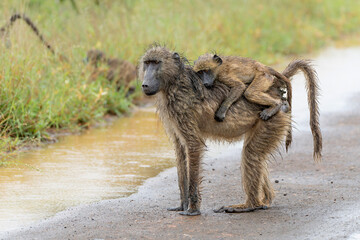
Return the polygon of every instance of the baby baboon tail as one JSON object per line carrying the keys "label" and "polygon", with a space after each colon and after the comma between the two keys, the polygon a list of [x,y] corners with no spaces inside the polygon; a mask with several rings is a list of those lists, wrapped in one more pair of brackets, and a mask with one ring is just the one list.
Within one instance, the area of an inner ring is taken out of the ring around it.
{"label": "baby baboon tail", "polygon": [[[320,161],[322,156],[322,136],[320,128],[319,119],[319,113],[318,100],[319,92],[318,79],[317,74],[315,70],[312,66],[310,60],[294,60],[285,69],[282,74],[289,79],[296,74],[299,70],[302,71],[305,76],[306,80],[306,87],[308,99],[308,103],[310,112],[310,126],[312,133],[313,137],[314,147],[313,157],[315,161]],[[286,150],[291,143],[286,146]]]}

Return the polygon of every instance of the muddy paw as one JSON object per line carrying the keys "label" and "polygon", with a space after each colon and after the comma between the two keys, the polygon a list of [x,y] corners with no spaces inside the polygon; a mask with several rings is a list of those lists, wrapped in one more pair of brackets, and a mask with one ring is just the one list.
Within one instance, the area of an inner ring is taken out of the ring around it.
{"label": "muddy paw", "polygon": [[192,211],[188,210],[186,211],[178,213],[181,215],[188,216],[192,216],[201,215],[201,212],[198,210],[196,210]]}

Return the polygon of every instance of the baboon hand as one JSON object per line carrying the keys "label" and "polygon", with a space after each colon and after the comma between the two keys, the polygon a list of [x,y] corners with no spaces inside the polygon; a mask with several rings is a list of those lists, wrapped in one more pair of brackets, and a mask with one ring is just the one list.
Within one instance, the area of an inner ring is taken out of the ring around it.
{"label": "baboon hand", "polygon": [[267,120],[271,117],[273,116],[273,115],[270,108],[268,108],[264,110],[260,113],[260,117],[261,119],[266,121]]}
{"label": "baboon hand", "polygon": [[223,122],[225,117],[225,111],[222,111],[221,107],[216,113],[214,119],[219,122]]}

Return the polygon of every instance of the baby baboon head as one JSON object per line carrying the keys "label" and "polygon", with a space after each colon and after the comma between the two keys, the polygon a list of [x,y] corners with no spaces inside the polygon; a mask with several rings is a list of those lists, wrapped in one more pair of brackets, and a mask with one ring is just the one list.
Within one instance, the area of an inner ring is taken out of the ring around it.
{"label": "baby baboon head", "polygon": [[143,81],[142,86],[143,92],[147,95],[153,95],[164,89],[178,79],[184,68],[184,61],[178,53],[170,51],[164,47],[155,45],[157,46],[150,47],[142,57],[139,63],[139,78]]}
{"label": "baby baboon head", "polygon": [[217,68],[221,65],[223,61],[222,60],[219,56],[215,54],[210,54],[208,53],[201,56],[195,61],[194,70],[199,76],[202,80],[205,87],[209,88],[213,86],[213,83],[217,76]]}
{"label": "baby baboon head", "polygon": [[96,65],[99,64],[97,63],[106,61],[106,57],[105,53],[97,49],[92,49],[87,52],[87,56],[84,60],[85,63],[88,63],[94,66],[98,66]]}

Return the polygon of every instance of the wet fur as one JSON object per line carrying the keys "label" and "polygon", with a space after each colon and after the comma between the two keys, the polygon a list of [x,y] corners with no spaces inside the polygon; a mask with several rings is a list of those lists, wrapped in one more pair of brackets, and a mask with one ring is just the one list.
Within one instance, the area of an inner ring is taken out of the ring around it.
{"label": "wet fur", "polygon": [[[274,197],[274,192],[268,177],[267,162],[270,155],[276,152],[282,140],[289,131],[291,119],[289,113],[280,112],[267,121],[261,120],[258,116],[263,107],[247,101],[243,96],[231,106],[226,119],[221,123],[215,121],[213,117],[216,110],[230,92],[230,88],[221,82],[216,82],[211,90],[205,89],[191,67],[175,61],[172,57],[172,52],[161,46],[152,46],[142,57],[139,64],[139,78],[143,81],[145,74],[144,61],[155,59],[162,62],[157,77],[160,82],[160,90],[155,94],[157,110],[166,131],[175,146],[181,203],[179,207],[168,209],[180,211],[185,215],[200,215],[201,198],[199,189],[200,179],[200,164],[205,148],[204,140],[209,139],[232,142],[244,139],[241,168],[242,172],[242,181],[246,197],[245,204],[229,206],[238,209],[256,209],[260,207],[269,206]],[[198,84],[203,92],[203,100],[195,90],[194,84]],[[279,91],[275,89],[269,89],[274,98]]]}
{"label": "wet fur", "polygon": [[[271,68],[251,59],[237,56],[219,56],[207,53],[199,57],[197,61],[195,61],[194,70],[199,73],[203,71],[208,71],[216,81],[219,81],[232,88],[229,95],[224,101],[216,113],[214,118],[222,122],[229,107],[243,95],[250,101],[268,107],[260,113],[260,117],[265,121],[274,115],[282,108],[283,102],[279,97],[275,98],[266,93],[276,80],[279,80],[286,86],[288,95],[287,98],[289,105],[291,108],[292,94],[292,90],[290,81],[285,76]],[[285,109],[286,112],[289,109]]]}
{"label": "wet fur", "polygon": [[[319,110],[318,101],[319,93],[320,89],[319,88],[317,74],[315,70],[312,65],[310,60],[295,60],[290,63],[282,73],[285,76],[289,79],[300,71],[302,71],[305,77],[306,81],[306,88],[307,92],[308,102],[310,113],[310,126],[312,133],[314,146],[313,157],[316,161],[320,161],[322,157],[322,136],[320,128],[319,119]],[[286,138],[286,151],[290,147],[292,140],[292,132],[290,127],[288,134]]]}

